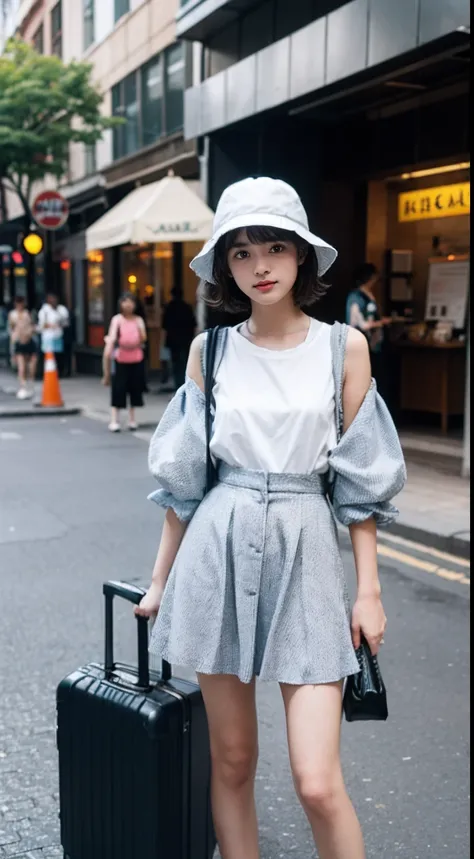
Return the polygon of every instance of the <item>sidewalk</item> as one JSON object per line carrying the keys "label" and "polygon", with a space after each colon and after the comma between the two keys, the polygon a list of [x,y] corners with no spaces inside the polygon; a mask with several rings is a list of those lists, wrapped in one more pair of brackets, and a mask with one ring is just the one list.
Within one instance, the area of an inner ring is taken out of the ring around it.
{"label": "sidewalk", "polygon": [[[468,558],[470,553],[470,482],[459,476],[460,463],[455,450],[444,449],[440,444],[403,434],[401,438],[407,461],[408,480],[406,486],[395,502],[400,511],[399,519],[391,528],[392,533]],[[102,386],[99,379],[94,377],[77,377],[60,381],[66,408],[79,409],[88,417],[107,423],[109,419],[109,391]],[[147,443],[171,398],[172,393],[161,393],[151,385],[151,391],[145,397],[146,405],[139,415],[140,429],[136,436]],[[16,389],[14,376],[8,371],[0,369],[0,441],[1,437],[1,420],[17,402],[13,395]],[[36,415],[31,403],[23,407]],[[3,408],[7,400],[10,404]]]}

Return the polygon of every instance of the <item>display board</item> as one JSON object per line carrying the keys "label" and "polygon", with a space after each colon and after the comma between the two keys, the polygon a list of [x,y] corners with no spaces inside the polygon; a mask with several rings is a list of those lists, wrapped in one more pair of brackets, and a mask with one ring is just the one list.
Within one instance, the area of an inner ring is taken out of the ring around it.
{"label": "display board", "polygon": [[451,322],[454,328],[463,329],[466,323],[466,315],[469,285],[469,276],[470,260],[465,258],[450,260],[430,260],[425,321],[442,321]]}

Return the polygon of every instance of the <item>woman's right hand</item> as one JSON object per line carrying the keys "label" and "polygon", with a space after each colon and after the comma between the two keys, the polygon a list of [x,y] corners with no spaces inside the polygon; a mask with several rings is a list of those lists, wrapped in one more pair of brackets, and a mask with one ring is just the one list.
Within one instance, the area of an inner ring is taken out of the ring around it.
{"label": "woman's right hand", "polygon": [[152,583],[146,594],[142,599],[139,605],[135,607],[135,615],[141,617],[149,618],[157,615],[160,607],[164,591],[164,587],[158,583],[152,582]]}

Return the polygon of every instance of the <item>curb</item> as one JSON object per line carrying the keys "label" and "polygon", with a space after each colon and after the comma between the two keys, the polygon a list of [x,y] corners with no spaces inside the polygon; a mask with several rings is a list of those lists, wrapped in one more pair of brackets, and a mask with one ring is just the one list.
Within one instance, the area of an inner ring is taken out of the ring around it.
{"label": "curb", "polygon": [[391,524],[387,531],[396,535],[431,547],[460,557],[466,560],[470,560],[470,540],[455,534],[451,535],[442,535],[426,530],[398,522]]}
{"label": "curb", "polygon": [[10,408],[4,409],[0,408],[0,418],[21,418],[40,417],[63,416],[67,416],[78,415],[82,413],[82,407],[55,407],[49,408],[38,406],[27,409],[20,409]]}

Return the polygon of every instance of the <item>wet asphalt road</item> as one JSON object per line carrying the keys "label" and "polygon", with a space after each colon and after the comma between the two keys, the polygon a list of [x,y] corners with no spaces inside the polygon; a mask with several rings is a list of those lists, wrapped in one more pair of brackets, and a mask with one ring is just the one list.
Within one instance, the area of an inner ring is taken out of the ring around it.
{"label": "wet asphalt road", "polygon": [[[59,680],[79,665],[101,658],[103,646],[101,586],[106,578],[121,578],[147,584],[158,543],[162,518],[160,511],[145,500],[152,483],[147,473],[146,444],[130,435],[110,436],[103,425],[80,417],[15,420],[0,421],[0,837],[0,859],[50,859],[62,855],[59,844],[54,692]],[[398,558],[397,544],[382,540],[381,575],[389,624],[381,665],[388,689],[390,714],[387,724],[344,725],[343,754],[348,786],[363,824],[369,859],[467,859],[468,855],[468,583],[431,575]],[[257,790],[262,839],[262,859],[315,859],[308,825],[294,796],[288,765],[282,708],[278,686],[260,684],[258,689],[261,751]],[[125,606],[118,611],[119,658],[133,658],[135,637],[129,611]],[[343,538],[344,558],[352,591],[354,578],[348,543]],[[441,566],[466,574],[470,571],[444,559]],[[419,560],[424,554],[404,545],[403,554]]]}

